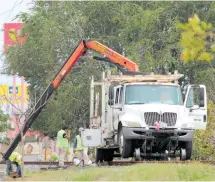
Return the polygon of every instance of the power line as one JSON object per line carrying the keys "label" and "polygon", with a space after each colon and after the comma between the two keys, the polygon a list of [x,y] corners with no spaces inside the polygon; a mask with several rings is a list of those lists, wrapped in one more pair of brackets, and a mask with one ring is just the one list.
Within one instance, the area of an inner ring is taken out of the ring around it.
{"label": "power line", "polygon": [[0,12],[0,16],[1,16],[8,13],[12,11],[23,2],[23,0],[19,3],[17,5],[17,0],[16,0],[15,4],[12,8],[1,13]]}
{"label": "power line", "polygon": [[[16,1],[12,9],[10,10],[9,15],[6,20],[5,22],[7,22],[10,17],[11,14],[14,9],[17,5],[18,0],[16,0]],[[22,2],[22,1],[21,0],[21,2]],[[20,3],[19,2],[19,4],[20,4]]]}

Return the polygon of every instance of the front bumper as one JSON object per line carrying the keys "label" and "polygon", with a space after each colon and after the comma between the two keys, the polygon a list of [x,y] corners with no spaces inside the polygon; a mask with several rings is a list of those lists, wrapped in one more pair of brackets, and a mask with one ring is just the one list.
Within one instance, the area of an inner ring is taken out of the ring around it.
{"label": "front bumper", "polygon": [[174,141],[191,141],[193,140],[193,136],[195,131],[191,129],[190,130],[180,129],[182,130],[174,129],[161,129],[158,131],[154,129],[137,128],[127,127],[123,127],[122,129],[123,135],[126,140],[153,140],[160,136],[165,135],[171,140]]}

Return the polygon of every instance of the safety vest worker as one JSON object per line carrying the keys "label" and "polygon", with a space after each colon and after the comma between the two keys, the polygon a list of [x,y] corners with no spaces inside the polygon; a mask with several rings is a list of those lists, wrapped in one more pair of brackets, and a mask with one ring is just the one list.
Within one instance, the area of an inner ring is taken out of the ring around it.
{"label": "safety vest worker", "polygon": [[68,140],[69,138],[67,136],[67,132],[66,134],[67,128],[68,127],[63,127],[59,132],[58,130],[57,139],[57,143],[56,144],[57,148],[68,148]]}
{"label": "safety vest worker", "polygon": [[85,130],[83,128],[79,128],[79,133],[75,138],[74,145],[74,149],[77,151],[82,151],[86,149],[88,148],[86,146],[85,148],[82,144],[81,135],[81,131]]}
{"label": "safety vest worker", "polygon": [[7,170],[8,174],[13,171],[13,167],[12,164],[15,164],[17,169],[17,173],[20,178],[22,175],[21,162],[22,164],[22,156],[17,152],[13,152],[9,158],[9,160],[7,162]]}
{"label": "safety vest worker", "polygon": [[21,165],[22,161],[21,162],[22,156],[17,152],[13,152],[9,158],[10,161],[14,163],[15,163],[15,162],[19,164],[17,165]]}
{"label": "safety vest worker", "polygon": [[64,159],[66,154],[66,150],[67,150],[69,146],[68,139],[69,141],[69,137],[68,137],[66,132],[68,129],[68,127],[64,126],[66,127],[63,127],[59,132],[58,130],[57,137],[57,141],[56,146],[59,150],[59,166],[62,166],[60,167],[64,166]]}
{"label": "safety vest worker", "polygon": [[88,164],[88,165],[92,164],[92,162],[89,158],[88,153],[88,147],[83,146],[81,138],[81,133],[84,129],[83,128],[79,128],[79,134],[75,137],[74,146],[73,145],[76,154],[78,155],[79,161],[79,162],[84,161],[84,164]]}

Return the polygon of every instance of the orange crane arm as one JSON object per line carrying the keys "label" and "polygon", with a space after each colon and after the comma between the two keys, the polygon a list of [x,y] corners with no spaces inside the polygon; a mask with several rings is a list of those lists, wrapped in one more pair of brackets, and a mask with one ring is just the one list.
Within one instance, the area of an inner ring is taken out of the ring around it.
{"label": "orange crane arm", "polygon": [[102,44],[96,41],[86,42],[86,46],[88,49],[92,49],[108,57],[113,63],[117,63],[126,68],[130,71],[134,71],[137,72],[139,71],[138,67],[136,63],[123,56],[109,48]]}
{"label": "orange crane arm", "polygon": [[87,49],[91,49],[96,51],[104,55],[110,59],[112,63],[119,64],[124,67],[128,69],[130,71],[139,71],[136,63],[123,56],[109,48],[102,44],[96,41],[84,42],[86,41],[81,41],[77,47],[75,49],[71,55],[67,60],[60,71],[57,75],[55,79],[52,81],[54,88],[58,88],[61,82],[70,71],[72,67],[73,67],[80,57],[81,56],[85,53],[86,53]]}
{"label": "orange crane arm", "polygon": [[3,155],[3,158],[6,162],[10,156],[13,151],[14,151],[18,144],[21,140],[21,132],[23,132],[23,136],[25,134],[39,115],[42,110],[45,106],[48,100],[54,91],[54,90],[60,86],[60,84],[65,77],[70,71],[72,67],[73,67],[80,57],[86,53],[87,49],[92,49],[105,55],[113,63],[118,64],[126,68],[130,71],[137,72],[138,70],[136,63],[126,58],[118,53],[107,47],[98,42],[94,41],[85,43],[85,41],[81,41],[78,45],[74,50],[73,52],[65,62],[64,64],[54,79],[49,85],[43,93],[32,110],[28,116],[26,116],[22,130],[17,135],[7,150]]}

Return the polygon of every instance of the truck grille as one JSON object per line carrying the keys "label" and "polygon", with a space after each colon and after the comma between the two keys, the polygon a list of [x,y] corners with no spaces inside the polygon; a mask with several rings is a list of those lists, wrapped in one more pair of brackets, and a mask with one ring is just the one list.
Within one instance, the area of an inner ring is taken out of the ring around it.
{"label": "truck grille", "polygon": [[163,122],[167,124],[167,126],[174,126],[176,123],[177,118],[177,114],[176,113],[172,113],[166,112],[160,115],[159,113],[155,112],[145,112],[144,115],[145,121],[148,126],[153,126],[156,121],[158,122],[159,121]]}

